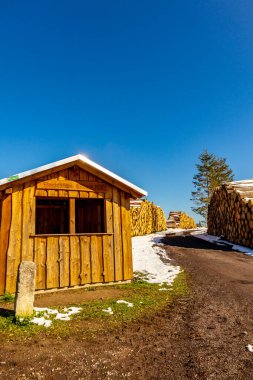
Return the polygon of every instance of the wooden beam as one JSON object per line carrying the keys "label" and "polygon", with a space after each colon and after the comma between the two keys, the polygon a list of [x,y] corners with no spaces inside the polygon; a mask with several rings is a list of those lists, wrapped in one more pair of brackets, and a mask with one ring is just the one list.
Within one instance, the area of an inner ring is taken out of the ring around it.
{"label": "wooden beam", "polygon": [[70,198],[69,201],[69,233],[71,234],[75,234],[75,200],[74,198]]}

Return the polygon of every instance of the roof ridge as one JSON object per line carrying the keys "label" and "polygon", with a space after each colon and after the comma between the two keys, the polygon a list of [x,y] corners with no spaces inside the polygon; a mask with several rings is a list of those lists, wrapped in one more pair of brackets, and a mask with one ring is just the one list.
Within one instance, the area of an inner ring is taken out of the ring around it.
{"label": "roof ridge", "polygon": [[78,155],[71,156],[67,158],[63,159],[44,165],[38,167],[33,169],[22,172],[0,180],[0,186],[5,185],[8,183],[11,183],[15,181],[47,170],[76,161],[80,161],[101,172],[105,174],[109,177],[130,188],[138,193],[142,196],[147,196],[148,193],[144,190],[128,181],[91,160],[87,156],[80,154],[76,154]]}

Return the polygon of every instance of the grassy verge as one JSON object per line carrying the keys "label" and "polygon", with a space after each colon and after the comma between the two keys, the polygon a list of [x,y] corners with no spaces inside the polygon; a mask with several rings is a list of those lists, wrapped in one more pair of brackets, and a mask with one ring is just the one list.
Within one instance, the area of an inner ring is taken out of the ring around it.
{"label": "grassy verge", "polygon": [[[151,316],[168,305],[172,304],[176,297],[180,297],[186,295],[188,291],[185,272],[181,272],[174,281],[173,286],[160,286],[157,284],[151,284],[141,280],[136,280],[129,284],[116,286],[115,288],[124,290],[124,295],[123,300],[132,303],[134,307],[128,307],[128,305],[123,303],[117,303],[117,299],[87,301],[81,304],[74,305],[82,308],[81,312],[71,317],[71,321],[59,321],[53,320],[51,327],[47,328],[29,323],[24,325],[19,325],[15,324],[13,312],[6,310],[0,306],[0,338],[9,340],[26,339],[38,334],[45,334],[48,336],[56,336],[62,338],[75,334],[81,338],[95,335],[101,331],[114,329],[126,324],[138,321],[145,317]],[[109,307],[113,314],[105,312]],[[61,312],[64,308],[56,308]]]}

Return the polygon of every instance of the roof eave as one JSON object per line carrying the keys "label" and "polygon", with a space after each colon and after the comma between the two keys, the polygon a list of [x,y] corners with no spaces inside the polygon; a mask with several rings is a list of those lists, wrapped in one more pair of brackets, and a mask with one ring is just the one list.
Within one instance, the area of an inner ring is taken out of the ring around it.
{"label": "roof eave", "polygon": [[73,165],[85,166],[86,169],[96,173],[98,177],[103,177],[103,179],[108,181],[113,184],[117,187],[121,188],[125,191],[130,193],[132,197],[139,198],[149,195],[146,191],[133,184],[110,171],[97,164],[86,157],[79,154],[65,159],[54,162],[50,164],[44,165],[34,169],[26,171],[10,177],[0,180],[0,190],[10,187],[18,183],[22,183],[26,182],[29,178],[33,177],[38,178],[44,175],[50,171],[51,172],[57,171],[58,168],[63,166],[66,167],[70,167]]}

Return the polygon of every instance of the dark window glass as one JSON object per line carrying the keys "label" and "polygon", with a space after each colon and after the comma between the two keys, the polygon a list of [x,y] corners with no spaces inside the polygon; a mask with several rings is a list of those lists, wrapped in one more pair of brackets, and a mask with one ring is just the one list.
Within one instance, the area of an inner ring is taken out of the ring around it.
{"label": "dark window glass", "polygon": [[76,199],[76,233],[101,233],[105,232],[104,223],[104,201],[101,199]]}
{"label": "dark window glass", "polygon": [[69,201],[62,199],[48,199],[36,198],[36,234],[64,234],[69,233]]}

